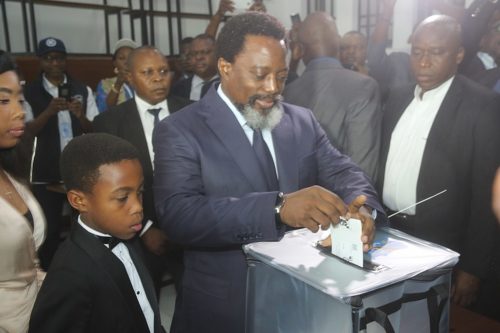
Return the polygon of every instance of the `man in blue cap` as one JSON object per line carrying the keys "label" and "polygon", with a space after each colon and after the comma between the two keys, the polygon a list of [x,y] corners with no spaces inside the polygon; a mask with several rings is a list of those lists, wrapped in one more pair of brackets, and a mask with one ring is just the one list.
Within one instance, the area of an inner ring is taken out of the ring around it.
{"label": "man in blue cap", "polygon": [[92,90],[84,84],[70,77],[66,72],[66,47],[62,41],[53,37],[43,38],[39,43],[36,54],[40,60],[41,73],[37,79],[26,86],[25,91],[25,99],[32,108],[33,118],[27,125],[27,129],[31,135],[36,136],[37,141],[32,170],[33,191],[43,209],[48,222],[46,240],[39,253],[42,267],[46,269],[59,244],[62,210],[66,195],[46,189],[48,185],[59,184],[61,180],[58,163],[60,154],[65,145],[74,137],[91,130],[91,121],[98,112],[93,95]]}

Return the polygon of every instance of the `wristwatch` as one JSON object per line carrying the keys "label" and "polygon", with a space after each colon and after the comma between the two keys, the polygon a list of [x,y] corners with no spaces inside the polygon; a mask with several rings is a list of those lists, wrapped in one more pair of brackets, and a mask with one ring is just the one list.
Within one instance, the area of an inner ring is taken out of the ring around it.
{"label": "wristwatch", "polygon": [[276,227],[279,228],[282,224],[280,213],[282,209],[285,204],[285,197],[283,192],[279,192],[277,196],[274,209],[275,213],[275,217]]}

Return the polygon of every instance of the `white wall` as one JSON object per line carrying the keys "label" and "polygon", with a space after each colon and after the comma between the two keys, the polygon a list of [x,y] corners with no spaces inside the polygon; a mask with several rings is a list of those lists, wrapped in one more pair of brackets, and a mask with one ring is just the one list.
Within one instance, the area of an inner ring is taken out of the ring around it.
{"label": "white wall", "polygon": [[[104,20],[103,11],[75,9],[42,5],[35,5],[38,38],[53,36],[63,39],[70,53],[105,53]],[[407,40],[416,19],[416,10],[417,0],[399,0],[396,5],[394,23],[398,29],[394,29],[393,44],[393,49],[403,49],[407,47]],[[307,8],[307,0],[264,0],[269,13],[276,16],[288,29],[291,25],[290,20],[290,14],[298,12],[305,19]],[[6,2],[11,40],[11,47],[13,52],[25,52],[25,41],[21,15],[21,5],[16,2]],[[334,10],[340,34],[357,28],[357,0],[336,0]],[[178,40],[174,41],[174,50],[169,49],[167,18],[158,16],[155,20],[155,29],[156,45],[166,54],[178,52],[177,48]],[[208,21],[203,19],[183,19],[181,28],[184,36],[193,36],[204,31]],[[194,13],[208,13],[208,0],[181,0],[182,11]],[[116,16],[111,16],[109,22],[111,29],[110,37],[111,47],[118,38]],[[130,37],[129,19],[128,15],[122,15],[122,25],[124,37]],[[166,10],[166,0],[154,0],[154,10]],[[6,49],[4,37],[3,25],[0,23],[0,48]],[[127,0],[108,0],[109,5],[126,6]],[[136,38],[141,44],[139,20],[135,20]],[[71,0],[86,3],[102,4],[102,0]],[[177,22],[173,19],[173,36],[177,39]],[[243,7],[251,0],[236,0],[239,6]],[[218,6],[219,0],[213,0],[214,12]],[[139,8],[139,0],[133,0],[134,8]],[[176,10],[174,1],[172,1],[173,6],[172,10]]]}
{"label": "white wall", "polygon": [[408,0],[404,1],[398,1],[395,6],[394,10],[393,25],[393,44],[392,49],[395,51],[408,51],[409,49],[408,38],[412,32],[413,28],[417,21],[417,8],[418,0]]}
{"label": "white wall", "polygon": [[353,30],[357,30],[358,26],[358,1],[354,1],[336,0],[335,3],[335,9],[334,11],[336,19],[337,25],[338,30],[341,35],[349,31]]}

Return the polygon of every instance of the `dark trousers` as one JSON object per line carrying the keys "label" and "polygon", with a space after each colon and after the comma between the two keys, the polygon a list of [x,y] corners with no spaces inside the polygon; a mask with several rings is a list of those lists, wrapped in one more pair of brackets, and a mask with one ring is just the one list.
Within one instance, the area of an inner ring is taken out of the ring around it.
{"label": "dark trousers", "polygon": [[53,191],[47,190],[47,185],[43,184],[39,185],[33,185],[32,189],[35,196],[42,208],[47,222],[46,238],[38,253],[42,269],[47,270],[58,247],[60,242],[60,236],[62,224],[62,211],[64,202],[67,200],[65,194],[59,193]]}
{"label": "dark trousers", "polygon": [[[473,310],[487,316],[500,322],[500,307],[498,303],[500,299],[500,251],[497,245],[494,250],[493,256],[489,266],[489,270],[485,279],[481,281],[481,285],[479,290],[477,302],[472,307]],[[497,240],[496,244],[500,244],[500,232],[497,231]]]}

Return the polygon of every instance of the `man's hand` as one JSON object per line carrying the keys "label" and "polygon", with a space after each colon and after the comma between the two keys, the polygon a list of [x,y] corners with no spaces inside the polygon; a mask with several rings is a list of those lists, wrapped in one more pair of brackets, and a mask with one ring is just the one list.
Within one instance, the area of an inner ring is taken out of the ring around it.
{"label": "man's hand", "polygon": [[72,99],[68,105],[68,109],[73,115],[79,119],[80,119],[85,116],[82,103],[78,100],[76,99]]}
{"label": "man's hand", "polygon": [[455,274],[455,279],[451,289],[451,295],[454,303],[464,307],[469,305],[475,301],[476,299],[480,283],[480,279],[475,276],[471,274],[461,270],[457,270]]}
{"label": "man's hand", "polygon": [[144,244],[148,250],[157,255],[161,255],[165,253],[167,247],[168,241],[166,234],[158,228],[151,226],[141,237]]}
{"label": "man's hand", "polygon": [[320,227],[324,230],[328,229],[331,223],[338,223],[340,216],[345,216],[348,210],[346,205],[340,197],[324,188],[317,186],[313,186],[285,195],[285,204],[281,210],[280,215],[282,222],[292,227],[303,227],[307,228],[313,232],[317,232]]}
{"label": "man's hand", "polygon": [[235,5],[233,1],[229,0],[221,0],[219,4],[218,11],[217,9],[216,15],[218,15],[221,17],[223,17],[226,13],[227,12],[233,12],[235,8]]}
{"label": "man's hand", "polygon": [[128,72],[126,69],[118,70],[116,69],[117,74],[116,79],[114,83],[114,88],[119,91],[124,83],[127,82],[128,76]]}
{"label": "man's hand", "polygon": [[[364,205],[366,201],[366,197],[364,195],[360,195],[354,199],[348,207],[348,213],[345,217],[346,219],[353,218],[359,219],[362,223],[362,231],[361,240],[363,244],[363,251],[368,252],[372,247],[373,240],[375,235],[375,225],[371,214],[368,210]],[[320,245],[324,247],[328,247],[332,245],[331,236],[328,237],[321,241],[320,240]]]}
{"label": "man's hand", "polygon": [[397,0],[381,0],[381,1],[383,4],[383,9],[390,9],[392,11],[394,7]]}
{"label": "man's hand", "polygon": [[50,116],[57,114],[59,111],[68,109],[68,104],[65,98],[53,98],[45,110]]}
{"label": "man's hand", "polygon": [[263,13],[267,12],[266,6],[263,4],[262,0],[254,0],[253,4],[246,10],[248,11],[250,11],[265,12]]}
{"label": "man's hand", "polygon": [[363,244],[363,251],[368,252],[372,247],[373,240],[375,235],[375,224],[371,213],[365,205],[366,199],[365,195],[360,195],[353,200],[350,204],[348,208],[349,212],[347,218],[354,218],[359,219],[362,223],[362,231],[361,240]]}

